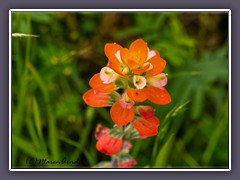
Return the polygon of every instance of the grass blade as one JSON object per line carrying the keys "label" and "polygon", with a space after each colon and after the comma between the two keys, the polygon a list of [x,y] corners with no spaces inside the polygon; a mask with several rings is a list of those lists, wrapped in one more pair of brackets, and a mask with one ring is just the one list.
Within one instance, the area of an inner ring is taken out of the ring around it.
{"label": "grass blade", "polygon": [[174,139],[174,135],[172,134],[161,149],[158,154],[155,162],[154,167],[159,168],[165,168],[167,165],[168,158],[170,154],[172,147]]}

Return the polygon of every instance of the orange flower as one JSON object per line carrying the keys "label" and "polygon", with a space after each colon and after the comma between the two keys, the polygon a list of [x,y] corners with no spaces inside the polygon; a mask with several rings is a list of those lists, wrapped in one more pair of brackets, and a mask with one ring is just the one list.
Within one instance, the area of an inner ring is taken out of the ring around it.
{"label": "orange flower", "polygon": [[107,155],[114,155],[119,153],[122,147],[123,142],[122,138],[118,138],[113,136],[108,133],[105,134],[99,138],[97,143],[96,146],[97,150]]}
{"label": "orange flower", "polygon": [[155,75],[161,72],[164,68],[166,64],[165,60],[161,59],[157,51],[151,50],[148,49],[146,42],[141,39],[139,39],[135,41],[130,45],[129,49],[123,47],[115,43],[109,43],[105,45],[105,50],[104,48],[105,53],[109,60],[109,67],[111,68],[120,75],[125,76],[127,76],[131,74],[131,72],[138,74],[141,74],[149,70],[150,75]]}
{"label": "orange flower", "polygon": [[[168,92],[164,87],[167,83],[167,79],[166,74],[162,73],[162,72],[166,65],[166,60],[162,59],[157,51],[149,49],[145,41],[140,38],[132,43],[128,49],[114,43],[110,43],[106,44],[104,49],[105,53],[109,60],[108,67],[104,68],[109,71],[108,76],[102,71],[99,73],[103,76],[102,81],[109,84],[107,85],[117,88],[127,88],[127,94],[133,101],[138,102],[142,102],[148,99],[152,102],[160,105],[167,104],[171,102],[171,98]],[[121,81],[124,81],[124,87],[119,86],[115,85],[120,83],[113,82],[122,77]],[[127,79],[126,82],[122,79]],[[125,85],[127,81],[127,86]],[[101,87],[101,84],[98,85]]]}
{"label": "orange flower", "polygon": [[[167,104],[171,102],[171,97],[167,90],[164,88],[167,83],[167,74],[162,72],[166,65],[166,61],[162,59],[157,51],[149,49],[146,42],[142,39],[138,39],[132,43],[129,48],[125,48],[115,43],[109,43],[105,45],[104,51],[108,59],[108,64],[90,79],[89,84],[92,89],[86,92],[83,96],[85,103],[94,107],[107,107],[111,106],[110,115],[115,124],[113,128],[111,129],[98,125],[96,129],[95,136],[97,140],[96,146],[97,150],[107,155],[117,155],[117,163],[118,167],[133,167],[137,162],[128,154],[132,145],[128,140],[136,138],[144,138],[158,134],[158,127],[160,123],[159,119],[154,116],[154,111],[153,107],[146,105],[134,106],[136,102],[143,102],[147,100],[159,105]],[[121,126],[129,124],[126,128]],[[122,92],[121,95],[117,92]]]}
{"label": "orange flower", "polygon": [[157,51],[149,49],[145,41],[140,38],[132,43],[128,49],[114,43],[107,43],[104,49],[105,53],[108,58],[109,62],[107,66],[102,68],[100,72],[96,74],[91,78],[89,83],[92,88],[98,92],[107,93],[113,92],[120,88],[126,89],[127,94],[133,101],[138,102],[142,102],[148,99],[152,102],[156,104],[162,105],[167,104],[171,102],[171,98],[168,92],[164,87],[167,83],[167,76],[162,72],[166,65],[166,61],[162,59]]}
{"label": "orange flower", "polygon": [[[84,101],[89,105],[95,107],[103,107],[112,106],[110,112],[111,118],[117,125],[121,126],[125,125],[134,120],[135,115],[134,108],[134,102],[141,102],[148,100],[159,105],[164,105],[171,102],[171,97],[167,90],[164,88],[167,83],[167,75],[161,71],[166,67],[166,61],[162,59],[157,51],[149,49],[145,41],[140,38],[132,43],[128,49],[121,46],[115,43],[106,43],[104,50],[109,61],[107,66],[102,68],[100,72],[96,74],[91,78],[89,84],[94,89],[87,92],[83,95]],[[142,115],[142,119],[134,122],[135,126],[142,124],[146,125],[144,120],[150,118]],[[156,117],[151,117],[150,121],[156,129]],[[124,94],[119,98],[120,95],[116,92],[119,88],[124,90]]]}

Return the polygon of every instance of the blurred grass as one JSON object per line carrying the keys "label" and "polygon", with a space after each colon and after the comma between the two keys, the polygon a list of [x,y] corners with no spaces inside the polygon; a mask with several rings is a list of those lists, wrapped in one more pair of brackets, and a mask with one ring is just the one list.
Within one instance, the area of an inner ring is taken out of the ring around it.
{"label": "blurred grass", "polygon": [[96,141],[94,137],[95,126],[99,123],[109,127],[114,126],[109,114],[109,108],[92,108],[87,106],[81,98],[84,92],[90,89],[88,82],[91,77],[108,63],[103,50],[106,42],[115,42],[127,47],[134,39],[143,38],[151,49],[156,49],[168,63],[164,72],[169,74],[167,88],[172,98],[171,104],[164,106],[158,106],[145,102],[154,106],[156,115],[161,121],[158,136],[140,140],[134,140],[131,154],[138,162],[137,167],[184,168],[215,168],[224,168],[228,167],[228,63],[228,19],[226,13],[172,13],[168,12],[150,13],[73,13],[57,12],[53,13],[41,12],[12,12],[12,33],[23,33],[21,37],[15,34],[12,38],[12,150],[11,155],[12,167],[36,167],[36,165],[25,163],[28,158],[46,159],[56,161],[65,159],[78,162],[74,164],[68,163],[60,165],[42,164],[38,166],[45,167],[60,167],[71,168],[92,167],[101,161],[106,161],[110,158],[96,151],[95,145]]}

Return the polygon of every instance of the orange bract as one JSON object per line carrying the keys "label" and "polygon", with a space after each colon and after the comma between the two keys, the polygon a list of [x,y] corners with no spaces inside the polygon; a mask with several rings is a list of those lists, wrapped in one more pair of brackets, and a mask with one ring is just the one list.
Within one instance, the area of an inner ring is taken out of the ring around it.
{"label": "orange bract", "polygon": [[161,89],[159,88],[158,88],[151,86],[147,89],[149,89],[149,94],[150,94],[148,98],[150,101],[156,104],[161,105],[165,105],[171,102],[171,98],[169,93],[168,93],[166,89],[162,88]]}
{"label": "orange bract", "polygon": [[125,48],[121,49],[120,54],[121,52],[121,57],[124,63],[132,70],[138,69],[142,68],[142,67],[146,61],[148,56],[148,48],[146,42],[145,43],[142,39],[138,39],[131,44],[129,49]]}
{"label": "orange bract", "polygon": [[112,92],[118,89],[115,85],[114,82],[112,82],[108,84],[103,84],[103,82],[100,78],[100,73],[98,73],[94,75],[90,80],[89,84],[93,89],[98,91],[101,92],[107,93],[108,92]]}
{"label": "orange bract", "polygon": [[146,88],[142,89],[137,89],[127,88],[127,95],[134,101],[138,102],[142,102],[146,100],[147,100],[147,99],[149,96],[148,90]]}
{"label": "orange bract", "polygon": [[112,107],[110,110],[110,114],[112,119],[117,125],[121,126],[125,125],[130,122],[134,119],[134,107],[133,105],[130,109],[126,108],[123,108],[119,102],[118,100]]}
{"label": "orange bract", "polygon": [[104,93],[101,93],[96,91],[92,89],[88,91],[83,95],[83,99],[87,105],[88,104],[89,106],[96,107],[105,107],[110,106],[109,103],[109,98],[108,94]]}
{"label": "orange bract", "polygon": [[149,136],[155,136],[157,134],[158,130],[159,122],[158,118],[154,117],[153,117],[146,119],[142,117],[141,117],[136,120],[137,121],[132,122],[133,127],[138,131],[140,135]]}
{"label": "orange bract", "polygon": [[147,72],[148,77],[149,76],[153,76],[158,74],[162,72],[166,65],[166,61],[159,56],[156,56],[148,60],[148,64],[149,62],[153,67],[152,69]]}
{"label": "orange bract", "polygon": [[112,136],[108,134],[104,134],[104,135],[100,137],[96,145],[97,150],[107,155],[114,155],[119,153],[122,147],[123,142],[122,138],[117,138]]}
{"label": "orange bract", "polygon": [[151,64],[149,63],[145,63],[143,67],[135,69],[132,70],[133,73],[137,74],[141,74],[147,71],[151,66]]}
{"label": "orange bract", "polygon": [[119,45],[114,43],[107,43],[104,48],[104,51],[110,62],[114,63],[118,63],[119,61],[119,60],[116,55],[117,52],[122,49],[122,46]]}
{"label": "orange bract", "polygon": [[120,52],[123,48],[119,45],[114,43],[107,43],[105,46],[104,50],[107,57],[108,57],[109,63],[108,61],[108,66],[121,76],[128,77],[127,72],[126,74],[126,69],[128,69],[128,67],[123,63],[121,59]]}

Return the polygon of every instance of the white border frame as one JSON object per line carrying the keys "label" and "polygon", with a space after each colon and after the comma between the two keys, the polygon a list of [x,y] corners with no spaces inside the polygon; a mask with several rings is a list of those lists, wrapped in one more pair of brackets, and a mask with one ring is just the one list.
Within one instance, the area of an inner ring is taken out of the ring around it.
{"label": "white border frame", "polygon": [[[9,12],[9,171],[231,171],[231,10],[229,9],[10,9]],[[206,168],[198,169],[175,169],[171,168],[167,169],[159,169],[155,168],[151,169],[140,168],[124,169],[97,169],[93,168],[85,169],[69,169],[61,168],[57,169],[53,168],[31,169],[19,169],[11,167],[11,154],[12,148],[11,143],[11,129],[12,125],[11,120],[12,120],[11,113],[11,91],[12,93],[11,86],[12,80],[11,76],[12,64],[12,37],[11,32],[12,26],[12,12],[17,12],[15,11],[22,12],[228,12],[228,29],[229,37],[228,35],[229,41],[228,39],[229,47],[229,62],[228,66],[229,84],[229,103],[228,107],[229,117],[229,155],[229,169],[204,169]]]}

